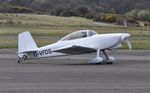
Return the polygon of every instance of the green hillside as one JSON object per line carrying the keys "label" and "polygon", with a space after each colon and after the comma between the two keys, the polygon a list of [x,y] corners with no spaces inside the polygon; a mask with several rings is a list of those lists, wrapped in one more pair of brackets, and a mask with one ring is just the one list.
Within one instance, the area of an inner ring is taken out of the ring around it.
{"label": "green hillside", "polygon": [[150,1],[148,0],[0,0],[0,10],[2,11],[6,9],[2,7],[9,6],[23,6],[34,9],[34,10],[39,11],[45,12],[47,13],[51,11],[52,9],[59,8],[70,8],[74,9],[79,7],[82,6],[88,7],[90,11],[101,12],[109,13],[113,13],[122,14],[130,11],[134,9],[150,9]]}

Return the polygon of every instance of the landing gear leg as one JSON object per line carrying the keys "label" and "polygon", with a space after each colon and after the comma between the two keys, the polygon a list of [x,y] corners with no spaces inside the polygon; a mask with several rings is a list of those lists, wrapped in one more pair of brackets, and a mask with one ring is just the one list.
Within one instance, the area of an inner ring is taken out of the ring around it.
{"label": "landing gear leg", "polygon": [[105,54],[106,59],[102,60],[108,64],[112,64],[115,60],[115,58],[113,57],[108,57],[108,56],[105,51],[106,50],[103,50],[104,56]]}
{"label": "landing gear leg", "polygon": [[98,55],[100,55],[100,49],[97,49],[96,54],[96,58],[93,59],[88,62],[89,63],[94,64],[98,64],[102,62],[103,62],[103,58],[102,58]]}

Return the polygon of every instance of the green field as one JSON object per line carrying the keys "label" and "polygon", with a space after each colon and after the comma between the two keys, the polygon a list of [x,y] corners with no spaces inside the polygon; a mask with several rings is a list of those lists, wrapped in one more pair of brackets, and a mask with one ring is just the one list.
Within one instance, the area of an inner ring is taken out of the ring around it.
{"label": "green field", "polygon": [[[12,14],[0,13],[0,36],[16,36],[20,33],[26,31],[30,31],[32,35],[37,36],[64,36],[72,32],[77,30],[90,29],[95,31],[101,34],[102,33],[120,33],[124,32],[124,28],[120,27],[115,27],[107,26],[107,27],[95,22],[94,22],[91,20],[75,17],[69,17],[71,18],[65,17],[60,17],[45,15],[26,14]],[[131,34],[133,36],[139,36],[143,37],[146,36],[150,36],[150,27],[128,27],[127,30],[127,32]],[[148,39],[131,39],[132,45],[133,45],[133,49],[150,49],[150,40]],[[17,39],[13,38],[0,38],[0,48],[17,48]],[[35,39],[38,44],[38,46],[47,45],[45,44],[53,43],[59,39],[49,39],[41,38],[37,38]],[[127,49],[126,45],[121,49]]]}

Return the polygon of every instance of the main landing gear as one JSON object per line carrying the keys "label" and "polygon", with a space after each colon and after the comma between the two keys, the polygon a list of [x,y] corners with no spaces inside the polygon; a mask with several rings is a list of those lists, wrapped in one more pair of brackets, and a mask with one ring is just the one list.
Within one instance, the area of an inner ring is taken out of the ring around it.
{"label": "main landing gear", "polygon": [[88,62],[89,63],[94,64],[98,64],[103,63],[112,64],[115,60],[115,58],[113,57],[108,57],[104,49],[102,52],[104,53],[104,54],[106,58],[107,59],[104,59],[99,56],[100,54],[100,49],[97,49],[96,54],[96,58],[93,59]]}

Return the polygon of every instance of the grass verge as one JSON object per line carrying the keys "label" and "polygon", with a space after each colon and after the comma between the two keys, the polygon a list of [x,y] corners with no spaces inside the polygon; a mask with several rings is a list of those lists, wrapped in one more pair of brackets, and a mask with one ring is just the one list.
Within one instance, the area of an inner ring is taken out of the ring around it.
{"label": "grass verge", "polygon": [[[94,30],[99,33],[120,33],[124,32],[124,28],[112,27],[105,27],[100,23],[96,23],[90,20],[86,20],[81,18],[76,17],[72,18],[64,17],[60,17],[45,15],[26,14],[12,14],[0,13],[0,35],[6,35],[15,36],[22,32],[26,31],[30,31],[32,34],[33,35],[50,36],[62,36],[67,35],[67,34],[77,30],[89,29]],[[127,30],[127,32],[131,34],[133,36],[150,36],[150,27],[128,27]]]}
{"label": "grass verge", "polygon": [[[142,50],[140,49],[145,50],[149,50],[150,48],[150,39],[130,39],[133,49],[134,50]],[[17,39],[15,38],[1,38],[0,41],[0,48],[17,48]],[[39,47],[54,43],[60,39],[56,39],[44,38],[36,38],[34,39],[37,44]],[[128,49],[128,47],[126,43],[124,41],[123,46],[121,49]]]}

